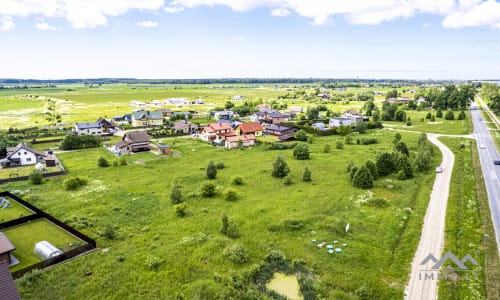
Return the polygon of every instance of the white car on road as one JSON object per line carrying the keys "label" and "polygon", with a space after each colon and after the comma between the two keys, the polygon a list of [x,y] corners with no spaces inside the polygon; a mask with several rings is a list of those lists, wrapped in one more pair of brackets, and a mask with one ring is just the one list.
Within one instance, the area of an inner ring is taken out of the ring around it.
{"label": "white car on road", "polygon": [[486,148],[485,144],[480,144],[480,146],[478,146],[482,149],[485,149]]}
{"label": "white car on road", "polygon": [[441,173],[445,170],[440,166],[438,166],[436,169],[436,173]]}

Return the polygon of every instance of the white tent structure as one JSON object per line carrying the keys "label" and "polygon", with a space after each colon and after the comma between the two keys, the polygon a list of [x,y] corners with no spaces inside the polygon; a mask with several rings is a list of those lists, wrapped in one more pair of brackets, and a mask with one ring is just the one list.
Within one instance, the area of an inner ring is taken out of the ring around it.
{"label": "white tent structure", "polygon": [[39,162],[39,164],[38,162],[35,166],[35,169],[40,172],[44,172],[45,170],[45,165]]}
{"label": "white tent structure", "polygon": [[61,250],[54,246],[50,243],[46,241],[42,241],[35,244],[34,251],[35,254],[39,259],[44,260],[63,254]]}

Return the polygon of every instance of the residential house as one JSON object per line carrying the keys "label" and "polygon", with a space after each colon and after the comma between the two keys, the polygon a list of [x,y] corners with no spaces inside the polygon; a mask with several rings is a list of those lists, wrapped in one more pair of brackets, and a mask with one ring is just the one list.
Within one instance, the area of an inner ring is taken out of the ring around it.
{"label": "residential house", "polygon": [[130,103],[131,106],[140,107],[144,107],[147,105],[144,102],[136,100],[132,100]]}
{"label": "residential house", "polygon": [[201,99],[197,99],[199,100],[196,100],[192,103],[196,105],[201,105],[205,103],[205,101]]}
{"label": "residential house", "polygon": [[114,145],[115,148],[118,153],[131,153],[145,151],[150,151],[149,141],[150,143],[150,136],[144,131],[131,131],[133,132],[128,132],[123,136],[122,140]]}
{"label": "residential house", "polygon": [[293,136],[297,131],[297,129],[292,127],[284,126],[278,124],[274,124],[265,127],[264,132],[267,134],[278,136],[286,135],[291,136]]}
{"label": "residential house", "polygon": [[212,123],[204,127],[200,135],[200,138],[205,141],[212,142],[219,144],[220,144],[225,140],[227,136],[234,136],[235,134],[229,123],[223,122],[225,123]]}
{"label": "residential house", "polygon": [[258,104],[256,107],[257,110],[268,110],[272,109],[270,105],[268,104],[262,103],[264,104]]}
{"label": "residential house", "polygon": [[181,121],[174,123],[172,127],[174,129],[175,133],[186,134],[192,134],[197,132],[198,130],[198,125],[190,122],[184,121]]}
{"label": "residential house", "polygon": [[170,155],[171,151],[171,147],[167,145],[160,142],[159,143],[153,146],[154,152],[155,152],[160,155]]}
{"label": "residential house", "polygon": [[171,109],[167,108],[166,109],[162,109],[158,110],[161,111],[163,115],[163,117],[169,117],[173,114],[172,113]]}
{"label": "residential house", "polygon": [[235,130],[236,135],[246,135],[251,134],[255,137],[258,136],[262,136],[263,132],[264,129],[260,123],[256,122],[252,122],[248,123],[243,123],[237,126]]}
{"label": "residential house", "polygon": [[21,298],[15,282],[12,276],[8,266],[6,262],[0,262],[0,299],[11,300],[21,300]]}
{"label": "residential house", "polygon": [[105,118],[99,117],[96,122],[101,128],[101,134],[113,134],[115,130],[116,125],[112,121],[104,119]]}
{"label": "residential house", "polygon": [[225,110],[221,111],[217,111],[213,112],[213,117],[214,115],[215,120],[219,120],[224,119],[229,120],[236,117],[238,117],[240,116],[236,113],[230,110]]}
{"label": "residential house", "polygon": [[136,127],[160,126],[163,125],[163,112],[158,110],[156,111],[140,110],[132,113],[132,124],[135,128]]}
{"label": "residential house", "polygon": [[11,251],[12,252],[17,249],[16,248],[7,237],[4,233],[0,232],[0,262],[5,262],[8,264],[6,265],[11,265],[13,262]]}
{"label": "residential house", "polygon": [[349,117],[336,117],[329,120],[329,126],[330,128],[334,127],[336,128],[342,126],[352,126],[352,119]]}
{"label": "residential house", "polygon": [[359,114],[359,112],[355,110],[348,110],[344,112],[343,115],[347,117],[348,116],[358,116]]}
{"label": "residential house", "polygon": [[301,106],[290,106],[289,110],[291,110],[289,111],[296,114],[299,113],[303,113],[304,111],[303,107]]}
{"label": "residential house", "polygon": [[239,95],[236,95],[232,97],[233,101],[243,101],[245,100],[243,96]]}
{"label": "residential house", "polygon": [[249,147],[255,145],[255,143],[256,137],[252,134],[242,134],[244,135],[227,136],[225,140],[225,148],[230,149],[241,147]]}
{"label": "residential house", "polygon": [[76,134],[81,135],[101,135],[102,133],[100,124],[96,122],[92,123],[76,123],[75,126],[75,130]]}
{"label": "residential house", "polygon": [[[119,116],[114,116],[112,119],[115,124],[123,125],[126,124],[130,124],[131,116],[131,114],[127,114]],[[128,115],[128,119],[127,117]]]}
{"label": "residential house", "polygon": [[9,147],[5,150],[7,150],[7,156],[0,160],[1,167],[8,167],[30,165],[35,164],[39,162],[43,162],[44,158],[47,157],[46,153],[36,150],[35,150],[28,146],[24,143],[20,143],[15,147]]}
{"label": "residential house", "polygon": [[266,109],[257,112],[251,115],[249,119],[253,122],[255,122],[273,124],[279,124],[283,122],[286,122],[290,120],[290,116],[289,115],[285,115],[276,110],[270,109],[272,110]]}
{"label": "residential house", "polygon": [[317,95],[320,99],[325,100],[329,100],[331,97],[332,96],[328,93],[318,93]]}
{"label": "residential house", "polygon": [[409,98],[405,97],[400,97],[396,98],[392,97],[387,99],[386,100],[386,101],[392,104],[393,103],[395,103],[400,104],[398,103],[404,104],[408,104],[410,100]]}
{"label": "residential house", "polygon": [[325,130],[327,129],[325,124],[321,122],[317,122],[317,123],[312,124],[312,127],[318,130]]}

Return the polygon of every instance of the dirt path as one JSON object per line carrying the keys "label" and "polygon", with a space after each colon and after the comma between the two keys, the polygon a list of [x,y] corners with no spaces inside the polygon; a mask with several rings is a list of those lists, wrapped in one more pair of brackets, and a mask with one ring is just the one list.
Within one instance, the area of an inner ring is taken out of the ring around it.
{"label": "dirt path", "polygon": [[423,280],[421,274],[421,270],[429,270],[434,262],[430,261],[424,265],[420,265],[423,260],[431,253],[436,257],[440,257],[444,246],[445,224],[447,203],[454,161],[454,155],[450,149],[436,139],[440,136],[445,136],[447,135],[433,134],[428,133],[428,140],[436,145],[442,153],[443,159],[441,165],[444,171],[437,174],[424,220],[422,232],[419,244],[412,263],[412,267],[409,281],[405,289],[405,299],[412,299],[419,300],[424,299],[428,300],[437,298],[437,280]]}

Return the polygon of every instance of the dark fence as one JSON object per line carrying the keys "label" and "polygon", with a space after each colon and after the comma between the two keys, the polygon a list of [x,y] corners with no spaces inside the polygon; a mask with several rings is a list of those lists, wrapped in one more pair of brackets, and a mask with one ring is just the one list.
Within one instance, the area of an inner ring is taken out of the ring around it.
{"label": "dark fence", "polygon": [[50,143],[59,142],[63,140],[63,138],[57,138],[55,139],[40,140],[36,140],[36,139],[31,141],[31,144],[39,144]]}
{"label": "dark fence", "polygon": [[10,227],[22,225],[29,222],[41,219],[45,219],[81,240],[85,242],[85,244],[63,253],[63,254],[56,257],[45,260],[41,262],[16,271],[11,274],[15,278],[19,278],[24,274],[34,269],[39,269],[60,263],[66,260],[92,250],[97,247],[95,240],[89,237],[70,226],[62,222],[27,202],[9,192],[0,192],[0,197],[9,197],[30,210],[35,214],[2,223],[0,223],[0,229],[10,228]]}
{"label": "dark fence", "polygon": [[[0,184],[10,182],[14,182],[28,180],[29,178],[29,176],[17,176],[19,177],[14,177],[10,178],[0,179]],[[45,177],[52,177],[57,176],[64,175],[67,173],[64,171],[58,171],[56,172],[42,173],[42,176]]]}

